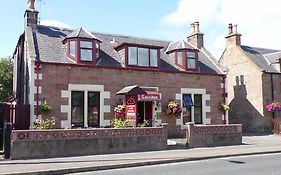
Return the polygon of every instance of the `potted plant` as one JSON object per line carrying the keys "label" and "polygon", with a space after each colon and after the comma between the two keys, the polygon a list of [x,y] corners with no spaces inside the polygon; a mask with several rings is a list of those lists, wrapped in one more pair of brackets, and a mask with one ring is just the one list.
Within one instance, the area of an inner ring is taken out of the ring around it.
{"label": "potted plant", "polygon": [[219,106],[219,110],[224,111],[222,112],[227,111],[231,108],[230,107],[229,105],[221,104]]}
{"label": "potted plant", "polygon": [[51,108],[48,104],[47,100],[45,99],[44,98],[42,105],[40,107],[41,112],[47,112],[51,110]]}
{"label": "potted plant", "polygon": [[267,110],[270,111],[281,111],[281,103],[277,101],[273,101],[272,103],[266,105]]}
{"label": "potted plant", "polygon": [[116,117],[121,117],[122,118],[126,116],[125,110],[125,106],[123,103],[122,105],[118,105],[114,108],[115,116]]}
{"label": "potted plant", "polygon": [[169,100],[168,103],[166,110],[166,113],[169,114],[176,114],[174,115],[179,116],[181,114],[182,110],[181,106],[175,101],[173,100]]}

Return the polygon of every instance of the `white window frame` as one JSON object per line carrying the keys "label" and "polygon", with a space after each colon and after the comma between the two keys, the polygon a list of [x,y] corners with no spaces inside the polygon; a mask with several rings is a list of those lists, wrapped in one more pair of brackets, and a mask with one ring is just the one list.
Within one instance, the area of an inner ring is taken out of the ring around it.
{"label": "white window frame", "polygon": [[[62,95],[61,93],[62,98],[68,98],[68,105],[61,105],[61,113],[67,113],[67,120],[62,121],[62,125],[66,127],[71,128],[71,91],[83,91],[88,94],[89,90],[91,92],[100,92],[100,124],[99,124],[101,127],[110,125],[110,120],[105,120],[104,118],[104,114],[106,113],[110,113],[110,105],[104,105],[104,100],[106,99],[110,99],[110,92],[108,91],[104,91],[104,85],[100,85],[80,84],[69,84],[68,86],[68,90],[62,90]],[[88,112],[87,109],[89,108],[84,108],[85,114],[84,118],[87,119]],[[87,104],[88,104],[88,98],[87,98],[86,99],[84,94],[84,103]],[[88,127],[86,122],[86,126],[85,124],[84,127]],[[85,121],[84,119],[84,125],[85,123],[86,119]],[[88,97],[88,95],[86,95],[86,97]]]}
{"label": "white window frame", "polygon": [[[208,116],[207,118],[207,113],[210,112],[211,109],[209,105],[208,107],[206,104],[207,100],[210,100],[210,94],[208,94],[206,93],[206,89],[187,88],[181,88],[181,92],[177,94],[176,95],[176,100],[179,100],[182,105],[183,103],[183,94],[191,94],[193,100],[194,98],[194,94],[198,94],[202,95],[202,124],[211,124],[211,120]],[[183,121],[183,116],[181,113],[181,118],[179,119],[177,119],[176,124],[179,125],[184,126]],[[192,115],[192,121],[194,121],[194,115]],[[192,111],[193,109],[192,114],[194,114],[194,109],[193,107]]]}

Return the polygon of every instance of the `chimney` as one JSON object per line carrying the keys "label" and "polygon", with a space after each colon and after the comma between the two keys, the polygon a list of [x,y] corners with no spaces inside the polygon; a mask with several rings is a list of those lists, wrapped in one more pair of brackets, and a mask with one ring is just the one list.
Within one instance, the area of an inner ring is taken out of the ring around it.
{"label": "chimney", "polygon": [[204,42],[203,37],[204,34],[200,32],[199,26],[199,22],[195,22],[191,24],[191,35],[187,37],[188,42],[195,46],[196,47],[200,49],[204,46]]}
{"label": "chimney", "polygon": [[235,45],[240,46],[241,44],[241,35],[242,34],[238,33],[237,28],[237,24],[232,25],[231,22],[228,26],[228,31],[229,31],[227,36],[224,38],[226,38],[226,42],[227,46]]}
{"label": "chimney", "polygon": [[38,16],[39,12],[35,10],[35,0],[28,0],[28,8],[25,12],[25,16],[24,14],[25,20],[25,27],[27,26],[33,28],[31,29],[36,29],[38,24]]}

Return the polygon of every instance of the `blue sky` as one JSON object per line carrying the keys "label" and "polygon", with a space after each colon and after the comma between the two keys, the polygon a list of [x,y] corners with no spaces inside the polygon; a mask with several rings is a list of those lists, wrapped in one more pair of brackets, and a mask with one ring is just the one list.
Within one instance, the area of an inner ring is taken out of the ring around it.
{"label": "blue sky", "polygon": [[[234,23],[238,24],[238,30],[242,35],[242,44],[246,45],[270,48],[281,49],[281,15],[280,6],[281,4],[279,0],[235,0],[168,0],[84,0],[75,1],[71,0],[36,0],[36,9],[40,11],[41,24],[61,26],[66,26],[72,28],[84,27],[90,31],[120,34],[149,38],[168,40],[175,40],[185,38],[190,34],[190,24],[196,21],[200,21],[200,30],[204,33],[205,47],[218,59],[225,47],[225,42],[224,38],[227,33],[227,27],[228,23]],[[1,24],[0,31],[1,38],[0,47],[0,57],[12,55],[18,39],[24,28],[24,20],[23,16],[27,6],[27,0],[11,0],[1,2],[0,20]]]}

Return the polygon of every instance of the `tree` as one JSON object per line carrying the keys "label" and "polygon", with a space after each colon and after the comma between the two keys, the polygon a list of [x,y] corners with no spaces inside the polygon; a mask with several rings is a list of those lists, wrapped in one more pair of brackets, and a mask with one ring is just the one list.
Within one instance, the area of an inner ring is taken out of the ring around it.
{"label": "tree", "polygon": [[0,58],[0,102],[5,102],[9,100],[7,99],[13,95],[13,62],[11,57],[3,57],[5,58]]}

